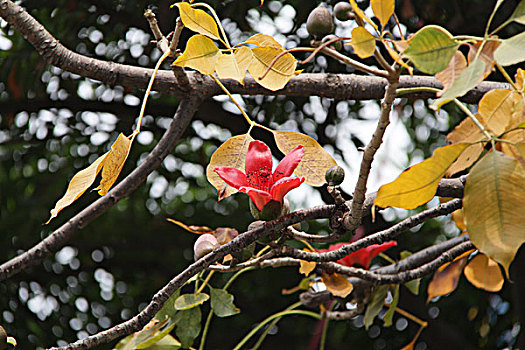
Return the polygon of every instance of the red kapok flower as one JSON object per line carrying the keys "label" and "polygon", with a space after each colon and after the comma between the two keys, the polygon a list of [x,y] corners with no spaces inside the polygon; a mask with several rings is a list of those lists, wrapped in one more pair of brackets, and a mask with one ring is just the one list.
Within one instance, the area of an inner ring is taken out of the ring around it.
{"label": "red kapok flower", "polygon": [[[343,258],[338,260],[337,263],[347,266],[352,267],[357,265],[366,269],[368,269],[371,261],[373,258],[382,252],[392,247],[397,245],[397,241],[389,241],[382,244],[375,244],[368,246],[350,254]],[[348,243],[337,243],[339,244],[330,245],[328,249],[321,249],[317,252],[327,252],[337,250]]]}
{"label": "red kapok flower", "polygon": [[297,187],[305,181],[304,177],[293,178],[291,176],[304,155],[304,146],[296,146],[290,153],[286,155],[278,165],[272,175],[272,158],[271,151],[265,143],[255,140],[250,143],[246,154],[245,167],[246,174],[236,168],[227,166],[216,167],[214,170],[219,176],[223,180],[229,185],[249,195],[257,208],[261,211],[266,204],[272,200],[282,202],[285,195],[291,190]]}

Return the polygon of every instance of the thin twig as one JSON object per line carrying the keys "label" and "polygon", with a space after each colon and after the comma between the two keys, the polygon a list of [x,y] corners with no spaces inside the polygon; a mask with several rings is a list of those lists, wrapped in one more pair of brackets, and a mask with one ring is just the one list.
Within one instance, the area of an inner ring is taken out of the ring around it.
{"label": "thin twig", "polygon": [[387,71],[381,70],[375,69],[377,68],[370,67],[358,61],[354,60],[349,57],[342,54],[335,50],[326,47],[321,50],[321,52],[331,57],[340,61],[345,64],[349,65],[360,71],[370,74],[375,75],[379,77],[388,78],[389,75]]}
{"label": "thin twig", "polygon": [[164,35],[162,33],[158,25],[158,22],[154,13],[151,9],[147,9],[146,11],[145,9],[144,15],[146,18],[149,24],[151,30],[156,40],[157,47],[161,52],[165,52],[169,49],[169,45],[168,41]]}

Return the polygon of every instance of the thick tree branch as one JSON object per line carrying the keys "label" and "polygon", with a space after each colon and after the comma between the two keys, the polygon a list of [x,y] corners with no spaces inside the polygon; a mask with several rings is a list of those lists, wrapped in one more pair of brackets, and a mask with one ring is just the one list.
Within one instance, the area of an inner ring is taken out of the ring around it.
{"label": "thick tree branch", "polygon": [[[136,88],[145,89],[154,70],[94,59],[74,52],[66,48],[56,39],[37,21],[21,7],[8,0],[0,0],[0,16],[20,32],[35,48],[47,63],[76,74],[113,85],[117,84],[130,88]],[[387,81],[383,78],[350,74],[329,74],[301,74],[291,79],[284,89],[277,91],[270,91],[258,85],[252,77],[246,77],[244,86],[232,80],[223,81],[225,86],[231,93],[250,95],[320,96],[343,100],[351,99],[360,100],[381,99],[384,93]],[[158,73],[153,89],[161,93],[174,95],[181,98],[188,97],[191,91],[198,91],[208,96],[219,95],[223,93],[211,78],[195,72],[188,72],[187,76],[191,89],[186,90],[186,86],[179,85],[172,72],[164,69]],[[432,77],[422,76],[401,76],[398,88],[418,87],[422,86],[438,88],[442,88],[442,84]],[[509,84],[493,82],[482,82],[461,99],[468,103],[476,103],[487,91],[497,88],[510,89]],[[405,96],[423,98],[436,97],[431,93],[417,93]]]}
{"label": "thick tree branch", "polygon": [[0,266],[0,281],[4,280],[26,268],[37,264],[43,259],[61,248],[72,236],[75,232],[81,229],[131,193],[145,180],[148,175],[160,165],[166,156],[170,153],[188,125],[200,103],[200,99],[196,97],[181,101],[181,102],[169,127],[159,142],[145,160],[132,172],[106,195],[100,198],[85,209],[76,215],[50,235],[26,252],[8,261]]}
{"label": "thick tree branch", "polygon": [[462,201],[459,199],[455,199],[448,202],[414,215],[385,230],[378,232],[346,245],[336,250],[324,253],[313,253],[301,250],[284,245],[281,249],[281,254],[287,256],[309,261],[325,262],[338,260],[353,252],[372,244],[379,244],[392,239],[403,232],[420,224],[432,218],[448,214],[462,207]]}

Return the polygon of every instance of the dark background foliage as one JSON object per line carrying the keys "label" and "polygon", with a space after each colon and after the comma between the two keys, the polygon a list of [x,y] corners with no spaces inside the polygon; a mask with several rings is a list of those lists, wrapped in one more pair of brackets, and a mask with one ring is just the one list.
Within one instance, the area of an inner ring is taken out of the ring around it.
{"label": "dark background foliage", "polygon": [[[238,195],[217,204],[215,192],[204,177],[206,166],[213,151],[230,136],[245,132],[248,127],[226,99],[211,99],[206,101],[174,151],[137,191],[75,235],[73,240],[54,256],[0,284],[0,322],[19,343],[19,349],[41,348],[74,340],[107,328],[131,317],[143,307],[155,292],[193,260],[192,244],[196,237],[165,221],[169,216],[189,224],[236,228],[243,233],[250,221],[247,197]],[[0,55],[0,261],[5,261],[26,250],[97,198],[96,192],[87,193],[48,226],[42,226],[72,175],[107,150],[119,132],[129,132],[138,114],[138,106],[143,92],[91,81],[46,65],[32,47],[14,30],[2,22],[3,47]],[[172,30],[177,11],[169,8],[171,1],[48,1],[22,1],[22,5],[68,48],[92,57],[151,68],[159,56],[142,13],[149,6],[157,13],[161,28],[166,34]],[[457,292],[425,305],[427,279],[423,280],[420,297],[414,297],[405,289],[401,290],[401,307],[430,322],[415,349],[445,347],[466,349],[514,347],[519,329],[519,310],[517,300],[525,294],[517,269],[523,270],[522,257],[511,268],[516,283],[506,283],[501,293],[491,294],[475,289],[462,277]],[[297,295],[281,296],[281,288],[292,288],[302,279],[295,268],[249,272],[231,287],[242,313],[234,317],[214,320],[207,344],[212,349],[229,349],[259,321],[297,301]],[[336,143],[342,122],[349,118],[367,120],[358,112],[364,107],[361,102],[320,99],[326,117],[315,119],[310,98],[258,97],[244,98],[247,112],[260,123],[277,128],[293,129],[308,134],[333,151],[339,162],[348,162]],[[221,18],[233,43],[253,35],[255,23],[271,23],[293,7],[295,14],[281,35],[286,37],[288,47],[309,45],[303,24],[317,1],[268,1],[260,8],[258,0],[209,1]],[[494,3],[481,0],[457,1],[402,0],[397,3],[397,13],[410,33],[427,24],[441,24],[454,34],[481,35]],[[350,321],[330,322],[327,349],[359,348],[398,349],[408,343],[418,329],[416,325],[396,315],[393,328],[382,328],[380,320],[366,332],[360,317]],[[447,109],[448,124],[440,129],[423,101],[402,100],[396,107],[411,138],[408,161],[429,156],[436,146],[444,144],[446,132],[462,118],[453,107]],[[179,102],[174,97],[154,94],[148,107],[142,134],[135,144],[123,172],[128,173],[149,151],[165,129]],[[262,348],[306,349],[316,328],[316,322],[299,316],[282,320]],[[457,230],[446,219],[429,221],[416,231],[404,234],[399,240],[401,249],[389,252],[395,258],[403,248],[413,251],[456,234]],[[320,57],[302,68],[309,72],[353,72],[333,60]],[[518,1],[506,1],[495,20],[498,25],[512,10]],[[327,230],[325,222],[309,224],[309,231]],[[221,287],[229,275],[215,277],[212,284]],[[354,147],[362,146],[362,141],[348,129]],[[267,133],[256,132],[255,136],[273,144]],[[365,225],[368,233],[378,229],[378,222]],[[518,24],[509,27],[501,35],[512,35]]]}

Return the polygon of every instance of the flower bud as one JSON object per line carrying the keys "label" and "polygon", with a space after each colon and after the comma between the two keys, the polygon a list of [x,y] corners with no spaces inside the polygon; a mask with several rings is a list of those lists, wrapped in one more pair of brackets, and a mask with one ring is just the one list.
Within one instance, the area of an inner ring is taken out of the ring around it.
{"label": "flower bud", "polygon": [[194,244],[194,259],[197,260],[214,250],[216,248],[220,246],[219,242],[217,240],[214,235],[210,234],[201,234]]}
{"label": "flower bud", "polygon": [[329,186],[336,186],[340,185],[343,181],[345,176],[344,169],[339,166],[335,166],[331,167],[326,171],[325,176],[326,181]]}

